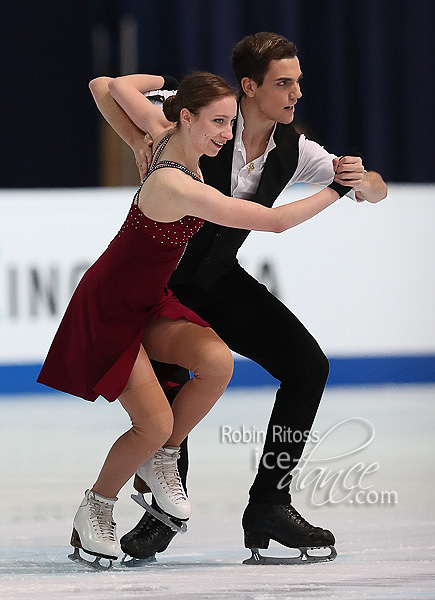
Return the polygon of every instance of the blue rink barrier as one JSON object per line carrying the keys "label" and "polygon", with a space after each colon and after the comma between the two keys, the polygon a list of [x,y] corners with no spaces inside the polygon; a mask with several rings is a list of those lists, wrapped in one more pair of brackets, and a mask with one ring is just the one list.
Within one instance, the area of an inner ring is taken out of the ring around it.
{"label": "blue rink barrier", "polygon": [[[327,386],[351,386],[393,384],[416,384],[435,383],[435,355],[409,355],[403,356],[345,357],[330,357],[330,373]],[[55,391],[43,385],[35,383],[41,367],[40,362],[31,364],[0,364],[0,395],[39,394],[55,393]],[[230,388],[236,388],[276,386],[278,381],[253,361],[236,359],[234,374],[230,384]]]}

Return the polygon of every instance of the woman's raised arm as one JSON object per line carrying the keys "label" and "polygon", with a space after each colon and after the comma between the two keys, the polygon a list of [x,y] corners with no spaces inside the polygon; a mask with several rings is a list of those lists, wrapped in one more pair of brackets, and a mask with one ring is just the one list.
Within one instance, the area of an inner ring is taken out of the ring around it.
{"label": "woman's raised arm", "polygon": [[151,103],[143,94],[145,92],[162,88],[164,84],[164,78],[160,76],[136,74],[124,76],[112,79],[108,83],[108,88],[111,95],[132,121],[139,129],[150,134],[154,140],[164,131],[174,125],[168,121],[164,115],[161,109]]}
{"label": "woman's raised arm", "polygon": [[151,155],[150,143],[152,143],[152,138],[135,124],[121,107],[115,100],[110,93],[108,84],[113,78],[102,76],[92,80],[89,84],[89,87],[95,102],[100,112],[106,121],[127,145],[133,150],[140,177],[142,179],[146,173]]}

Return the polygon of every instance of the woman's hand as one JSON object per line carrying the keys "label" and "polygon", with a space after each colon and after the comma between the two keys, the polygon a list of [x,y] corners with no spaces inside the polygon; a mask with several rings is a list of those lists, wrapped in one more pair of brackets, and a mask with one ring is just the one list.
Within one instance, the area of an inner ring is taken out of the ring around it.
{"label": "woman's hand", "polygon": [[360,157],[348,156],[341,156],[343,157],[333,159],[333,167],[336,174],[333,180],[343,186],[348,186],[352,188],[356,191],[359,189],[363,182],[364,172],[364,167],[362,163],[362,159]]}

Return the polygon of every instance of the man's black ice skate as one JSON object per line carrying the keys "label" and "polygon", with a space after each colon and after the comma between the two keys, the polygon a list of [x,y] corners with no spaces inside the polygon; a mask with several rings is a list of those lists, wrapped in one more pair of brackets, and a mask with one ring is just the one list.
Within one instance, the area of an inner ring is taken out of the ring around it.
{"label": "man's black ice skate", "polygon": [[[122,565],[133,567],[142,566],[156,561],[155,554],[162,552],[166,549],[173,538],[177,533],[147,511],[143,516],[136,526],[129,532],[120,539],[121,548],[125,555],[122,561]],[[129,560],[125,560],[127,555],[133,557]]]}
{"label": "man's black ice skate", "polygon": [[172,515],[165,512],[158,506],[154,496],[151,506],[145,499],[144,494],[140,493],[136,494],[132,494],[131,498],[149,513],[159,520],[175,532],[178,533],[186,533],[187,529],[187,523],[188,519],[181,519],[177,518]]}
{"label": "man's black ice skate", "polygon": [[[334,547],[335,541],[334,535],[330,531],[310,525],[289,503],[280,505],[261,503],[249,503],[244,513],[242,523],[244,531],[244,539],[245,547],[251,549],[252,557],[242,562],[246,564],[302,564],[335,560],[337,554]],[[278,558],[262,556],[259,552],[260,548],[268,549],[270,538],[287,547],[299,549],[300,554],[296,557]],[[326,555],[318,555],[308,554],[309,549],[330,548],[330,553]]]}

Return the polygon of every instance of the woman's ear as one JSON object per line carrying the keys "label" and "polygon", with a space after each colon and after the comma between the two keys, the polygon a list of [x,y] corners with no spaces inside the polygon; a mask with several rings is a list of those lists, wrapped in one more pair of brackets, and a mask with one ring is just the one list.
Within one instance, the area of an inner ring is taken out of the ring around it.
{"label": "woman's ear", "polygon": [[186,108],[182,108],[180,112],[180,121],[183,126],[190,127],[191,123],[191,115],[190,111]]}

